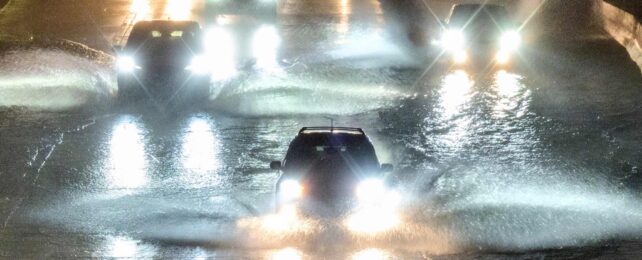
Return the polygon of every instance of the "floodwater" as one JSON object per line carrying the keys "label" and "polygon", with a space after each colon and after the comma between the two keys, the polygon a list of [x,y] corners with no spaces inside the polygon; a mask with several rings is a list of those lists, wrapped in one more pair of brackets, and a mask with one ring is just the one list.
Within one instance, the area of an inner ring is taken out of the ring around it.
{"label": "floodwater", "polygon": [[[198,258],[210,257],[286,259],[329,258],[374,259],[403,258],[532,258],[549,257],[586,258],[639,257],[642,253],[642,206],[640,186],[642,104],[642,76],[623,48],[608,38],[544,40],[525,44],[511,67],[490,69],[449,67],[428,54],[431,46],[420,44],[413,24],[398,23],[393,4],[371,0],[333,1],[283,1],[277,19],[260,20],[241,16],[209,17],[208,8],[203,1],[116,1],[89,9],[103,39],[118,39],[125,29],[120,22],[154,18],[199,19],[215,38],[219,70],[208,104],[174,111],[157,106],[135,105],[117,108],[113,101],[117,89],[111,56],[86,47],[47,42],[3,44],[0,63],[0,198],[0,257],[143,257]],[[353,232],[344,219],[320,220],[274,214],[273,193],[278,173],[269,169],[269,162],[282,159],[290,141],[302,126],[328,125],[331,117],[336,125],[362,127],[371,138],[380,161],[396,165],[390,178],[397,181],[401,199],[398,225],[378,234]],[[60,33],[76,39],[87,37],[89,46],[101,48],[83,26],[74,33],[68,27],[80,26],[82,18],[59,5],[71,17]],[[8,17],[27,13],[30,1],[9,4],[3,11]],[[29,25],[46,31],[38,21]]]}

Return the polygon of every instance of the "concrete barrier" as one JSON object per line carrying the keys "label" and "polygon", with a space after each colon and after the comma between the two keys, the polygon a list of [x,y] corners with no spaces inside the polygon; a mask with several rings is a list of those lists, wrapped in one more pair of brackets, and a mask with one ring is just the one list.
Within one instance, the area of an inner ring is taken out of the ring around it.
{"label": "concrete barrier", "polygon": [[602,0],[599,5],[596,6],[596,11],[600,16],[605,30],[617,41],[626,48],[632,58],[638,65],[642,72],[642,26],[639,19],[635,15],[624,10],[612,4]]}

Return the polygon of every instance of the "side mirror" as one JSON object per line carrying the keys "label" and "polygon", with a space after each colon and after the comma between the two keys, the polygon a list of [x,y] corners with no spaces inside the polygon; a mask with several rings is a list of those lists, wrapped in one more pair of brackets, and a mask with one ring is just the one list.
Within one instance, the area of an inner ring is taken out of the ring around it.
{"label": "side mirror", "polygon": [[387,173],[392,172],[394,168],[392,164],[382,164],[381,166],[381,170],[383,173]]}
{"label": "side mirror", "polygon": [[270,164],[270,168],[274,170],[278,170],[282,169],[282,166],[281,161],[272,161]]}

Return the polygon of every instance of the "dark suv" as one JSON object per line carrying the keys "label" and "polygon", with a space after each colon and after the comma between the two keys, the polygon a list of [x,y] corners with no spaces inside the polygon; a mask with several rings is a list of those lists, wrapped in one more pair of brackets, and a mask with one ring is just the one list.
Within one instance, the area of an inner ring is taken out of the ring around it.
{"label": "dark suv", "polygon": [[504,65],[510,63],[513,56],[520,46],[521,42],[521,38],[518,26],[510,18],[508,11],[504,6],[487,4],[460,4],[453,7],[446,22],[440,44],[447,56],[449,56],[455,64],[479,63],[485,65],[489,63],[493,63],[497,65]]}
{"label": "dark suv", "polygon": [[133,101],[142,98],[149,98],[153,99],[162,98],[173,100],[187,98],[191,100],[198,98],[204,98],[209,95],[210,73],[207,59],[204,55],[204,49],[201,28],[197,22],[191,21],[182,21],[156,20],[138,22],[133,27],[125,46],[119,51],[117,63],[118,71],[118,100],[123,101]]}
{"label": "dark suv", "polygon": [[392,170],[392,165],[379,163],[374,148],[366,134],[360,128],[328,127],[306,127],[301,129],[290,145],[282,165],[281,161],[273,161],[270,168],[283,171],[276,185],[276,203],[278,208],[288,205],[294,205],[304,212],[316,215],[328,215],[335,216],[343,214],[352,209],[361,197],[375,197],[384,194],[368,194],[373,193],[384,192],[385,185],[383,181],[384,173]]}

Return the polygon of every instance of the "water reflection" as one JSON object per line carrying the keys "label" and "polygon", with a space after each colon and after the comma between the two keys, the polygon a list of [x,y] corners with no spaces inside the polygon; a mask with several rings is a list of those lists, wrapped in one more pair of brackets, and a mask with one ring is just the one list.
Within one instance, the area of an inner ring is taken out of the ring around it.
{"label": "water reflection", "polygon": [[109,142],[110,146],[108,161],[108,166],[109,172],[107,178],[109,188],[138,188],[144,186],[148,181],[147,173],[148,165],[143,139],[141,127],[135,118],[127,116],[123,118],[115,125]]}
{"label": "water reflection", "polygon": [[187,20],[191,17],[193,2],[192,4],[192,0],[169,0],[165,7],[164,13],[167,19],[174,20]]}
{"label": "water reflection", "polygon": [[135,241],[133,241],[118,237],[114,237],[109,239],[107,247],[109,251],[109,257],[124,258],[132,257],[136,256],[137,250],[137,246]]}
{"label": "water reflection", "polygon": [[497,100],[493,108],[493,116],[500,118],[506,117],[509,113],[516,112],[525,112],[519,110],[520,95],[520,91],[523,87],[520,81],[522,78],[521,76],[503,71],[499,71],[495,74],[494,83],[497,94]]}
{"label": "water reflection", "polygon": [[389,259],[393,257],[388,253],[387,252],[380,249],[373,248],[369,248],[369,249],[362,250],[352,255],[351,258],[353,260],[378,260]]}
{"label": "water reflection", "polygon": [[338,12],[339,14],[339,22],[337,25],[338,38],[337,42],[339,43],[343,43],[346,41],[349,30],[350,22],[349,20],[351,12],[352,13],[350,0],[341,0]]}
{"label": "water reflection", "polygon": [[269,259],[276,260],[299,260],[303,258],[303,254],[298,250],[294,248],[284,248],[271,253]]}
{"label": "water reflection", "polygon": [[474,84],[474,83],[466,72],[462,70],[458,70],[446,76],[443,81],[441,92],[441,104],[444,111],[443,116],[449,118],[461,112],[463,106],[469,98],[470,90]]}
{"label": "water reflection", "polygon": [[443,126],[447,131],[445,135],[441,140],[447,147],[454,148],[461,147],[462,143],[462,138],[465,137],[470,127],[471,122],[469,118],[461,116],[465,108],[464,105],[471,101],[471,90],[474,84],[469,75],[464,71],[459,70],[447,75],[443,80],[440,95],[440,104],[442,109],[441,120],[439,120],[447,124]]}
{"label": "water reflection", "polygon": [[157,254],[158,248],[152,245],[148,244],[122,236],[109,236],[105,241],[103,247],[105,251],[104,254],[100,254],[100,258],[108,257],[109,258],[125,258],[129,259],[138,258],[151,258]]}
{"label": "water reflection", "polygon": [[202,118],[192,118],[189,123],[187,130],[183,138],[182,151],[182,161],[185,168],[192,172],[200,174],[205,174],[217,169],[221,165],[218,160],[219,144],[208,122]]}

